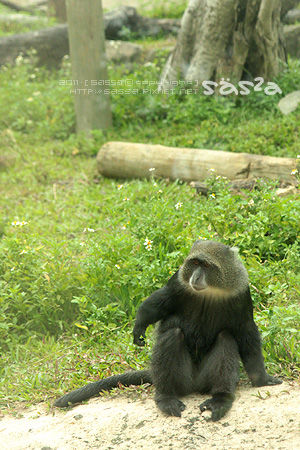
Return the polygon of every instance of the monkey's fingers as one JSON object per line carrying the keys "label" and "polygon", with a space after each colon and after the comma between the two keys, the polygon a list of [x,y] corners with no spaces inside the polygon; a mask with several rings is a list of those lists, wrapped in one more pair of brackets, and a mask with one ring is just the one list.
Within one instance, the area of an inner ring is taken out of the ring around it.
{"label": "monkey's fingers", "polygon": [[144,334],[140,336],[135,335],[134,338],[134,344],[140,346],[145,346],[145,334]]}
{"label": "monkey's fingers", "polygon": [[161,400],[156,400],[157,405],[161,411],[170,416],[181,417],[181,412],[185,410],[186,406],[182,401],[177,398],[171,397],[166,397],[168,398],[164,398]]}
{"label": "monkey's fingers", "polygon": [[210,410],[212,414],[211,417],[211,421],[216,421],[223,417],[231,407],[232,405],[233,400],[234,396],[229,394],[218,394],[214,396],[213,397],[213,398],[208,399],[200,405],[200,411],[203,412],[207,410]]}

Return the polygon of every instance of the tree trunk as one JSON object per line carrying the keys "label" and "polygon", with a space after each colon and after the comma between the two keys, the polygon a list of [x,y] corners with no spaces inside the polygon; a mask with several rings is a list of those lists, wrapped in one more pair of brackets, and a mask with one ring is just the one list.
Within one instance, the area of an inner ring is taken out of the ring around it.
{"label": "tree trunk", "polygon": [[64,23],[67,21],[66,8],[66,0],[48,0],[48,12],[50,16],[53,16],[57,18],[59,22]]}
{"label": "tree trunk", "polygon": [[108,94],[105,94],[103,89],[97,89],[97,86],[93,85],[93,80],[108,80],[105,52],[105,41],[101,0],[91,0],[86,4],[80,0],[67,0],[68,29],[73,78],[73,89],[75,105],[76,121],[76,128],[77,132],[84,131],[88,132],[93,129],[101,129],[109,127],[112,123],[112,117],[110,107],[110,99]]}
{"label": "tree trunk", "polygon": [[233,153],[221,151],[201,149],[177,148],[166,147],[161,145],[154,145],[118,142],[108,142],[99,150],[97,158],[98,170],[103,176],[113,178],[150,178],[154,173],[149,168],[155,168],[155,175],[173,180],[180,179],[184,181],[204,181],[211,173],[212,167],[217,175],[224,176],[231,180],[265,177],[297,184],[295,176],[291,175],[292,170],[296,168],[297,162],[296,158],[284,158],[255,155],[244,153]]}
{"label": "tree trunk", "polygon": [[281,0],[190,0],[182,20],[181,30],[178,36],[177,44],[164,69],[161,79],[162,88],[168,87],[178,79],[199,83],[210,80],[218,82],[223,78],[230,78],[231,82],[237,82],[244,78],[245,73],[254,77],[259,76],[267,80],[279,73],[279,59],[285,60],[285,52],[282,27],[280,22]]}

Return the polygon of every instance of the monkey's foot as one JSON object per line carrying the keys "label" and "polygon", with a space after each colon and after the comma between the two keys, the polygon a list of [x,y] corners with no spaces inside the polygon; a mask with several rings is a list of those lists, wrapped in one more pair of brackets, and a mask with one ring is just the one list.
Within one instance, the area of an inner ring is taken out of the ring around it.
{"label": "monkey's foot", "polygon": [[216,421],[223,417],[228,411],[231,407],[234,399],[234,396],[230,394],[216,394],[211,398],[207,400],[200,405],[200,409],[202,413],[204,411],[209,409],[212,413],[211,418],[212,421]]}
{"label": "monkey's foot", "polygon": [[175,397],[168,396],[164,396],[156,399],[156,403],[159,409],[166,414],[172,416],[181,417],[181,412],[185,410],[186,407],[184,403],[177,398]]}
{"label": "monkey's foot", "polygon": [[269,375],[267,375],[267,376],[252,383],[253,386],[259,387],[264,386],[268,386],[280,384],[282,383],[282,380],[279,379]]}

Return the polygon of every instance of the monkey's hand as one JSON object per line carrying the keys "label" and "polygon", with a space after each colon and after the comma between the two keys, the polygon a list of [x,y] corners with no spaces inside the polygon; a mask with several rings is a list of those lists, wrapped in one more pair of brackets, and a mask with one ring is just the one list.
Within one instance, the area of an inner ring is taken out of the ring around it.
{"label": "monkey's hand", "polygon": [[137,326],[135,326],[133,332],[134,340],[134,344],[140,346],[145,346],[145,329]]}

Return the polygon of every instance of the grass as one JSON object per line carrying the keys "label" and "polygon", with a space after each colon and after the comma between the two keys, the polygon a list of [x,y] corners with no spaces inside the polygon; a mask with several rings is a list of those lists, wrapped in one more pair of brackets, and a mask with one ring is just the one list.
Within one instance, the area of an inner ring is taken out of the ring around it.
{"label": "grass", "polygon": [[[1,185],[0,210],[0,343],[2,354],[0,366],[0,402],[2,409],[12,410],[17,401],[26,404],[43,400],[50,404],[52,398],[87,382],[132,367],[144,367],[148,361],[154,334],[150,329],[146,350],[133,347],[131,332],[136,311],[141,301],[157,288],[161,287],[181,263],[192,242],[199,237],[213,239],[237,246],[250,275],[256,320],[263,335],[266,363],[270,372],[291,378],[299,378],[299,242],[300,204],[299,197],[277,198],[275,182],[262,181],[257,191],[232,194],[226,182],[210,171],[207,182],[214,196],[200,197],[188,184],[155,179],[155,171],[151,180],[107,180],[97,174],[95,157],[102,144],[109,140],[157,143],[172,146],[208,148],[294,157],[296,169],[299,152],[299,109],[289,116],[282,116],[276,106],[280,97],[254,92],[245,98],[192,96],[176,93],[168,97],[116,93],[112,95],[114,127],[106,131],[94,131],[91,139],[74,134],[75,125],[72,97],[63,81],[71,79],[68,59],[57,73],[34,66],[35,56],[19,57],[15,67],[2,68],[0,75],[0,181]],[[110,79],[138,81],[158,79],[165,59],[165,52],[158,50],[155,62],[134,68],[130,72],[123,67],[109,66]],[[285,94],[299,87],[299,61],[290,61],[283,73],[275,80]],[[153,241],[150,250],[144,245],[146,240]]]}

